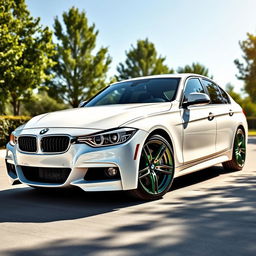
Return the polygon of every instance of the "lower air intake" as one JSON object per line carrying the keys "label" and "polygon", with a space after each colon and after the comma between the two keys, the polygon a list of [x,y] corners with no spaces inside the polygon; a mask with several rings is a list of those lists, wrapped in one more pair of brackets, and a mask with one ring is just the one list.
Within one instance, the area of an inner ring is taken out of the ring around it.
{"label": "lower air intake", "polygon": [[28,181],[44,183],[61,184],[65,183],[72,169],[68,168],[49,168],[35,167],[31,167],[23,166],[21,167],[23,174]]}

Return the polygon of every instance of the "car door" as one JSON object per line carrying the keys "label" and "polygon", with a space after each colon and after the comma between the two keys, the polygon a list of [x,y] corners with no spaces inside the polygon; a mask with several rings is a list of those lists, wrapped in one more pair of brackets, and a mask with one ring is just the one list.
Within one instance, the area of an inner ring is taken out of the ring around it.
{"label": "car door", "polygon": [[[216,136],[216,121],[214,117],[212,107],[209,103],[205,105],[196,105],[187,107],[182,107],[181,116],[182,114],[183,138],[183,158],[185,163],[202,159],[206,158],[216,152],[215,146]],[[195,77],[187,79],[184,89],[183,98],[182,102],[185,102],[188,94],[195,92],[206,93],[205,89],[202,85],[199,78],[193,78]]]}
{"label": "car door", "polygon": [[233,114],[234,114],[228,95],[217,85],[211,81],[206,79],[202,79],[202,81],[207,90],[209,95],[211,99],[211,104],[213,107],[213,112],[215,116],[217,126],[216,141],[216,152],[221,152],[230,149],[232,144],[234,131],[233,132],[234,126],[234,119]]}

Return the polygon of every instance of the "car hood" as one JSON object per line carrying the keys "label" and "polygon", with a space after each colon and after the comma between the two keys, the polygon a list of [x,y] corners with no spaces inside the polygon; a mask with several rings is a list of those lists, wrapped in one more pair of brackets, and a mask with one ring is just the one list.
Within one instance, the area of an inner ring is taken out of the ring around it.
{"label": "car hood", "polygon": [[59,111],[45,114],[37,116],[33,118],[22,127],[22,129],[41,128],[49,127],[50,128],[81,128],[103,130],[118,127],[128,122],[142,119],[155,114],[167,111],[171,108],[171,102],[165,103],[126,104],[122,105],[113,105],[90,107],[78,108]]}

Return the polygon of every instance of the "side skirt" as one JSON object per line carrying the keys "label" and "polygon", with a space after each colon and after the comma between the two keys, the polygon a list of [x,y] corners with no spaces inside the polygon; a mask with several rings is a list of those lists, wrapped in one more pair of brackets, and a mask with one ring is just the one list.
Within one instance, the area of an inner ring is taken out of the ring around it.
{"label": "side skirt", "polygon": [[232,150],[228,150],[223,153],[223,152],[214,156],[212,156],[202,160],[196,162],[185,164],[176,168],[175,175],[175,177],[183,176],[184,175],[200,170],[219,164],[223,162],[229,161],[232,157]]}

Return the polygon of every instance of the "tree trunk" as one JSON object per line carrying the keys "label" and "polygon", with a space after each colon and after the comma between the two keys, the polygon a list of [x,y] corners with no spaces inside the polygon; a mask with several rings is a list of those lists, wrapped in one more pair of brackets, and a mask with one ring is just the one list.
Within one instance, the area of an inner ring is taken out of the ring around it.
{"label": "tree trunk", "polygon": [[15,116],[19,115],[20,105],[20,101],[18,101],[16,97],[12,97],[11,103],[13,108],[13,115]]}
{"label": "tree trunk", "polygon": [[5,115],[5,104],[2,100],[0,103],[0,115]]}

